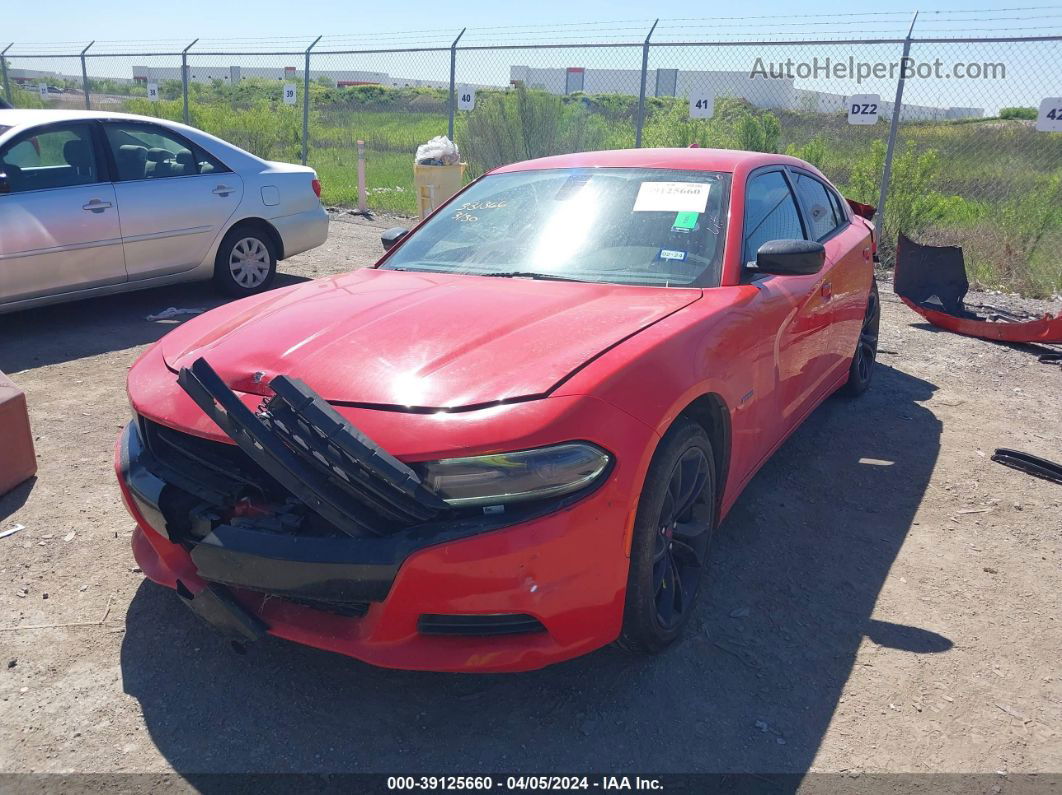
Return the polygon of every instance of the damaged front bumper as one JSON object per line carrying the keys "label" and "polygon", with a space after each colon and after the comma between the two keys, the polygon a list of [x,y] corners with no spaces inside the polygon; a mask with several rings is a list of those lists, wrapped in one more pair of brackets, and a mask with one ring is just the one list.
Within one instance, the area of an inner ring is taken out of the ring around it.
{"label": "damaged front bumper", "polygon": [[[115,462],[125,503],[139,525],[132,538],[135,557],[148,578],[176,590],[191,608],[230,638],[242,641],[267,633],[389,667],[454,671],[527,670],[582,654],[614,640],[619,631],[626,574],[625,527],[633,518],[616,478],[609,478],[597,489],[538,506],[514,506],[502,514],[442,515],[382,534],[367,532],[352,535],[327,525],[297,501],[265,496],[260,503],[271,507],[234,514],[220,510],[216,504],[232,498],[228,482],[248,479],[235,463],[224,478],[209,470],[207,444],[235,453],[236,447],[188,436],[142,417],[127,426],[119,439]],[[199,472],[174,465],[172,446],[179,443],[192,445],[186,452],[204,462]]]}

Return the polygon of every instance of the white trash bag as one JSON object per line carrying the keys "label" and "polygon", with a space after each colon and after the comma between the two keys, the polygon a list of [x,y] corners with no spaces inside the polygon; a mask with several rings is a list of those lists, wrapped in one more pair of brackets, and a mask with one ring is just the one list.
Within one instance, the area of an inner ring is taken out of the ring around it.
{"label": "white trash bag", "polygon": [[454,165],[460,163],[460,155],[457,145],[444,135],[440,135],[433,138],[425,144],[419,146],[416,153],[415,163],[419,165]]}

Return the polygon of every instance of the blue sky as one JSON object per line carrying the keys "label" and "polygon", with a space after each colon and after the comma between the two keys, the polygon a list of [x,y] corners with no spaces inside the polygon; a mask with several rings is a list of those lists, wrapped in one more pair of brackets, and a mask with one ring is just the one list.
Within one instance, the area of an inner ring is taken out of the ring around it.
{"label": "blue sky", "polygon": [[[767,0],[755,5],[729,4],[710,17],[706,6],[671,1],[652,4],[630,0],[540,0],[530,3],[466,0],[460,3],[418,0],[372,4],[372,15],[359,14],[357,4],[318,1],[258,0],[253,5],[213,0],[186,0],[176,5],[153,7],[140,0],[105,0],[97,5],[78,0],[48,0],[46,9],[27,2],[6,4],[0,43],[17,42],[7,55],[11,66],[79,75],[80,63],[76,57],[41,59],[17,57],[29,53],[75,54],[91,40],[96,40],[88,66],[90,76],[132,77],[134,64],[177,68],[180,57],[102,57],[109,53],[177,52],[194,39],[201,39],[188,63],[200,67],[301,66],[301,54],[225,56],[210,53],[256,51],[300,52],[319,34],[324,34],[313,68],[374,71],[408,79],[447,80],[449,52],[329,56],[328,52],[403,47],[447,47],[461,27],[469,28],[462,45],[603,42],[641,42],[654,16],[662,18],[653,42],[901,38],[907,30],[915,0],[844,6],[824,0],[808,0],[795,11],[793,0]],[[1005,65],[1005,80],[909,80],[906,101],[914,104],[984,108],[991,115],[1002,105],[1038,105],[1043,96],[1058,96],[1062,41],[1026,43],[956,43],[916,45],[911,55],[921,62],[942,59],[946,70],[956,63],[982,62]],[[921,7],[915,35],[942,37],[1062,34],[1062,0],[998,0],[992,5],[980,1],[941,0]],[[758,56],[770,61],[823,59],[894,63],[900,54],[898,44],[834,44],[798,46],[658,47],[651,51],[649,68],[747,72]],[[471,51],[458,55],[458,82],[486,85],[507,85],[511,66],[639,70],[641,47]],[[890,98],[896,89],[893,78],[856,84],[848,79],[797,79],[796,87],[846,95],[866,93]]]}
{"label": "blue sky", "polygon": [[[468,0],[458,3],[405,0],[399,3],[372,3],[369,15],[360,11],[367,6],[345,2],[267,0],[245,3],[192,0],[155,7],[140,0],[104,0],[100,3],[86,3],[82,0],[49,0],[45,6],[24,2],[5,3],[2,40],[24,42],[66,42],[96,40],[146,40],[165,39],[274,37],[325,34],[404,33],[412,41],[410,33],[434,29],[447,36],[462,27],[539,26],[620,20],[637,29],[637,22],[651,17],[674,18],[708,17],[712,6],[720,16],[735,16],[741,13],[767,18],[755,24],[754,29],[768,31],[776,19],[775,32],[783,32],[803,15],[828,14],[838,10],[837,2],[806,0],[795,15],[792,0],[773,0],[747,5],[694,4],[681,2],[648,3],[631,0],[538,0],[532,3],[500,2],[496,0]],[[923,3],[909,2],[840,6],[843,12],[905,12],[919,6],[928,27],[940,30],[949,26],[930,22],[935,11],[987,12],[964,28],[995,28],[1036,26],[1035,17],[1049,14],[1035,11],[996,12],[998,17],[1020,17],[994,24],[983,20],[993,8],[1044,6],[1042,0],[999,0],[994,4],[956,0]],[[889,29],[902,27],[902,14],[886,19],[849,20],[848,28],[868,30],[887,21]],[[831,19],[822,17],[807,20],[810,31]],[[1062,13],[1062,6],[1051,13]]]}

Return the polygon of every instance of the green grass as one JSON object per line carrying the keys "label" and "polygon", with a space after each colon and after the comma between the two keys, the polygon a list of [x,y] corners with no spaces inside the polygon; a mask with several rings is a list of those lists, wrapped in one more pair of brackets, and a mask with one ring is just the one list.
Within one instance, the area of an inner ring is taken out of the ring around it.
{"label": "green grass", "polygon": [[[1062,134],[1039,133],[1023,118],[901,123],[883,235],[883,251],[888,259],[900,231],[924,242],[963,245],[971,279],[979,286],[1015,290],[1039,297],[1062,293],[1062,266],[1056,253],[1062,248]],[[377,86],[334,87],[310,85],[309,162],[320,174],[325,204],[353,207],[357,202],[357,140],[365,141],[369,209],[414,215],[413,163],[416,146],[447,131],[447,91],[430,88],[393,89]],[[844,116],[755,109],[742,100],[721,98],[712,120],[690,120],[685,99],[648,97],[644,142],[648,146],[706,146],[788,152],[815,164],[849,196],[876,205],[889,125],[849,126]],[[457,114],[455,138],[468,165],[469,180],[502,163],[571,151],[633,147],[636,98],[615,95],[555,97],[540,91],[508,90],[478,91],[475,111]],[[274,81],[245,80],[236,85],[190,85],[191,123],[268,159],[299,162],[302,143],[302,105],[284,106]],[[180,83],[169,81],[159,86],[163,100],[153,103],[133,95],[124,104],[127,111],[181,120]],[[33,92],[18,90],[15,105],[39,108],[43,103]]]}

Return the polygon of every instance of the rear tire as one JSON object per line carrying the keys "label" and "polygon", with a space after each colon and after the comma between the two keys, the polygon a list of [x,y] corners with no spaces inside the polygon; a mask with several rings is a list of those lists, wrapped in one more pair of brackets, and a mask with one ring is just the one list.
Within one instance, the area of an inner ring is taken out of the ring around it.
{"label": "rear tire", "polygon": [[880,317],[880,301],[876,279],[873,279],[864,318],[855,352],[851,363],[847,382],[841,387],[840,392],[849,397],[857,397],[865,393],[871,382],[876,362]]}
{"label": "rear tire", "polygon": [[618,645],[630,651],[655,653],[661,651],[679,637],[698,604],[701,582],[714,525],[716,477],[712,445],[703,427],[685,417],[679,417],[662,439],[650,465],[640,498],[633,534],[623,625]]}
{"label": "rear tire", "polygon": [[270,236],[260,226],[242,225],[234,228],[227,233],[220,244],[215,261],[214,283],[221,292],[232,297],[241,298],[260,293],[270,287],[276,275],[277,257],[276,248]]}

